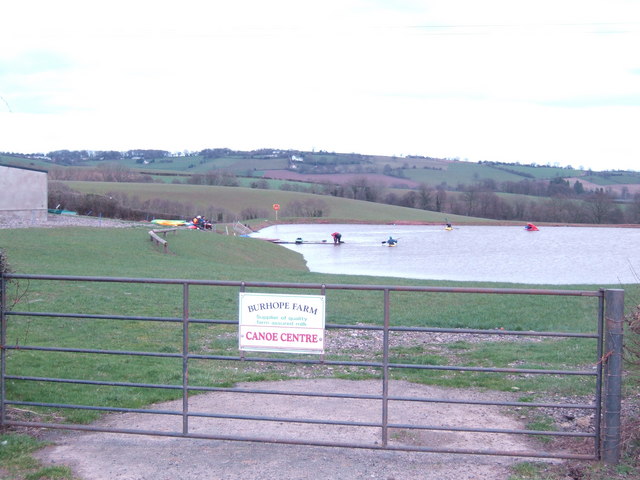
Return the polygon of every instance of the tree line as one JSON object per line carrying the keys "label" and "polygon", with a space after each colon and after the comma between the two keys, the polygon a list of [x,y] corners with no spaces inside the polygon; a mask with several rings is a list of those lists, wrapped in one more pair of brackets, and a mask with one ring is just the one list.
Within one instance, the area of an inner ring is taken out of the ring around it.
{"label": "tree line", "polygon": [[[355,177],[341,184],[326,182],[314,184],[290,181],[285,182],[278,186],[281,190],[332,196],[468,216],[505,220],[541,222],[606,224],[640,223],[640,194],[628,195],[623,204],[603,187],[588,191],[578,180],[572,185],[566,180],[557,177],[550,181],[525,178],[518,182],[496,182],[491,179],[484,179],[471,184],[460,184],[452,188],[445,184],[433,186],[422,182],[416,189],[388,189],[364,176]],[[78,167],[54,167],[48,172],[51,180],[69,180],[119,182],[153,182],[151,176],[135,172],[123,165],[113,162],[109,162],[94,168]],[[171,214],[188,217],[193,213],[193,205],[171,206],[160,200],[142,205],[121,197],[123,208],[131,208],[141,215]],[[202,185],[239,186],[240,182],[235,174],[222,170],[212,170],[206,173],[175,177],[173,182]],[[232,221],[266,217],[265,212],[249,211],[243,212],[240,219],[232,212],[219,211],[212,207],[209,216],[213,219],[228,219],[233,216]],[[319,211],[327,215],[327,209],[315,206],[297,206],[290,212],[292,216],[317,216]],[[251,182],[251,188],[269,189],[270,184],[265,178],[258,178]],[[519,196],[505,196],[500,193],[511,193]]]}

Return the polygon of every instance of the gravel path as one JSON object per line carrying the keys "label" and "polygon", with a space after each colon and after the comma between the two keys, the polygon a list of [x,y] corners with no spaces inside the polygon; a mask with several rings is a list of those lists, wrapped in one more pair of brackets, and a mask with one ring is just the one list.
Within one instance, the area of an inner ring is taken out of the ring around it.
{"label": "gravel path", "polygon": [[[177,479],[272,480],[317,478],[322,479],[371,479],[506,480],[510,473],[510,465],[524,459],[515,457],[390,451],[174,438],[105,433],[75,433],[53,432],[50,437],[56,444],[41,451],[38,456],[47,465],[69,465],[83,480],[173,480]],[[254,415],[325,418],[355,421],[380,421],[380,402],[368,400],[344,400],[223,393],[214,393],[191,397],[189,408],[192,412],[238,413]],[[375,446],[380,440],[380,429],[273,422],[232,421],[191,418],[189,429],[195,433],[215,432],[220,435],[248,436],[266,438],[311,438],[318,441],[359,443]],[[513,429],[523,427],[518,419],[494,406],[435,404],[419,404],[415,402],[391,402],[389,422]],[[481,433],[403,430],[390,431],[390,445],[418,445],[449,449],[480,449],[515,451],[530,451],[537,447],[524,437]],[[375,381],[353,381],[329,379],[239,384],[244,387],[298,391],[379,393],[380,383]],[[181,431],[181,417],[144,414],[113,414],[98,423],[109,427]],[[393,395],[451,398],[459,396],[461,391],[417,385],[406,382],[392,382],[389,391]],[[510,398],[508,394],[465,390],[464,398],[504,400]],[[181,401],[157,405],[163,409],[181,409]]]}
{"label": "gravel path", "polygon": [[152,226],[152,224],[145,222],[136,222],[112,219],[73,215],[68,215],[48,214],[46,221],[35,223],[18,219],[8,219],[0,217],[0,229],[13,228],[48,228],[74,226],[98,227],[113,228],[125,228],[139,226]]}

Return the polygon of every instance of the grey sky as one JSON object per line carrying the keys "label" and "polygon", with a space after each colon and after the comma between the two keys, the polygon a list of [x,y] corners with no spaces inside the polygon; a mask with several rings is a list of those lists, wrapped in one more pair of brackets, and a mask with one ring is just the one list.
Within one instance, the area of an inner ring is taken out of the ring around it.
{"label": "grey sky", "polygon": [[249,149],[267,147],[395,155],[422,155],[462,159],[566,165],[598,169],[637,169],[640,153],[637,126],[640,115],[640,0],[590,0],[484,0],[375,1],[355,0],[238,0],[128,1],[23,0],[3,5],[0,35],[0,144],[0,151],[36,152],[60,149],[126,150],[133,148],[156,148],[178,151],[222,147]]}

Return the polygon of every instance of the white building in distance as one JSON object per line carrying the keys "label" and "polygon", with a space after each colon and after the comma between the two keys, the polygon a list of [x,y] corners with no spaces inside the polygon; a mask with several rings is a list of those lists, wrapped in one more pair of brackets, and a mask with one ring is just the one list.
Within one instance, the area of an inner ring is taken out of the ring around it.
{"label": "white building in distance", "polygon": [[35,223],[47,221],[48,188],[46,171],[20,167],[9,166],[0,164],[0,221],[19,221],[23,223]]}

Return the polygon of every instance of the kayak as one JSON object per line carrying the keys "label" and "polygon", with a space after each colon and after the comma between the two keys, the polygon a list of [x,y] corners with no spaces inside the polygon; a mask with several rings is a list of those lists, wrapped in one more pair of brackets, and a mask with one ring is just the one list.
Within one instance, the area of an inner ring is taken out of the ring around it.
{"label": "kayak", "polygon": [[445,227],[445,230],[448,231],[452,231],[453,229],[453,227]]}
{"label": "kayak", "polygon": [[63,215],[77,215],[77,212],[73,211],[66,210],[62,209],[48,209],[48,213]]}
{"label": "kayak", "polygon": [[539,230],[538,227],[531,223],[528,223],[524,228],[528,231],[537,231]]}
{"label": "kayak", "polygon": [[155,219],[150,222],[152,223],[165,226],[183,226],[187,225],[187,222],[183,220],[169,220],[159,219]]}
{"label": "kayak", "polygon": [[[295,245],[308,244],[337,245],[333,241],[327,242],[326,240],[318,241],[307,241],[299,238],[294,241],[286,241],[278,239],[261,239],[266,240],[272,243],[279,244],[297,244]],[[340,244],[345,243],[344,241],[341,241]]]}

